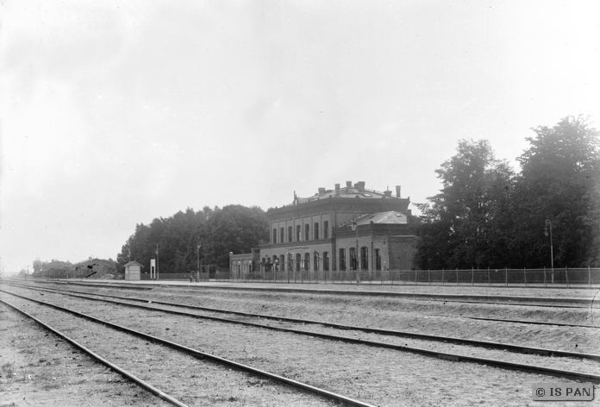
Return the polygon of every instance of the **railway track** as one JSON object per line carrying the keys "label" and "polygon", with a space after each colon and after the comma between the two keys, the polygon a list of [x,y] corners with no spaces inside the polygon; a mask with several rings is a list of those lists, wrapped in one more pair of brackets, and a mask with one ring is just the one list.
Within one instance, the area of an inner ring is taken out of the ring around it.
{"label": "railway track", "polygon": [[173,405],[181,407],[188,407],[185,404],[142,379],[125,369],[117,365],[76,341],[60,331],[56,329],[11,303],[0,299],[1,303],[22,315],[34,321],[39,325],[65,341],[89,356],[90,356],[99,363],[109,368],[122,376],[126,379],[136,384],[145,390],[166,401]]}
{"label": "railway track", "polygon": [[[327,326],[343,329],[351,329],[377,332],[378,330],[340,324],[329,323],[324,321],[320,321],[282,317],[263,314],[259,314],[205,307],[151,299],[154,304],[166,305],[171,306],[205,311],[217,313],[227,314],[273,320],[294,322]],[[461,316],[457,318],[476,320],[517,324],[539,325],[599,329],[599,327],[586,324],[572,324],[556,322],[548,322],[525,320],[493,318],[466,316]],[[146,298],[132,297],[93,293],[77,292],[66,290],[44,288],[27,285],[13,285],[15,286],[52,292],[62,293],[66,295],[73,294],[89,295],[108,298],[138,302],[143,303],[147,303],[150,299]],[[391,335],[399,334],[403,332],[387,330],[379,330],[379,333],[385,333]],[[441,337],[445,342],[451,338],[445,337]],[[436,335],[432,335],[432,340],[435,336]],[[405,336],[410,336],[410,333]],[[424,334],[423,338],[427,337]]]}
{"label": "railway track", "polygon": [[[497,295],[463,294],[441,294],[409,292],[346,290],[266,287],[220,286],[216,285],[212,286],[204,285],[200,287],[189,286],[185,288],[191,288],[207,290],[221,290],[267,292],[297,294],[297,293],[326,295],[347,296],[385,297],[406,298],[415,300],[475,304],[507,305],[516,306],[531,306],[553,308],[581,308],[600,307],[600,301],[595,303],[592,298],[546,297],[513,296]],[[68,281],[58,281],[57,284],[124,289],[151,290],[157,287],[169,287],[169,285],[157,283],[151,287],[147,285],[94,282]]]}
{"label": "railway track", "polygon": [[[108,302],[121,306],[127,306],[209,320],[227,323],[310,336],[330,340],[347,342],[374,347],[386,348],[406,352],[411,352],[433,357],[462,362],[476,363],[499,367],[511,370],[517,370],[587,381],[600,382],[600,376],[594,374],[573,372],[563,369],[557,369],[529,364],[508,362],[487,357],[475,357],[464,354],[464,346],[506,350],[512,352],[567,358],[588,359],[594,361],[600,360],[600,355],[580,353],[491,342],[412,333],[362,327],[357,327],[297,319],[283,318],[239,312],[228,312],[246,318],[257,318],[296,324],[309,324],[320,325],[334,330],[355,331],[364,332],[378,336],[398,336],[417,340],[442,342],[446,348],[449,343],[463,346],[463,352],[459,353],[425,348],[418,346],[401,345],[385,342],[360,339],[327,333],[294,329],[262,324],[240,320],[234,320],[157,307],[154,305],[160,305],[204,311],[216,311],[202,307],[157,301],[151,301],[153,305],[148,305],[149,299],[130,298],[119,300],[104,298],[100,294],[96,294],[92,297],[82,294],[66,293],[59,290],[58,294],[63,294],[83,299]],[[217,310],[222,313],[227,311]]]}
{"label": "railway track", "polygon": [[[331,403],[350,406],[373,407],[371,404],[269,372],[214,355],[164,339],[135,330],[51,303],[8,292],[2,291],[23,301],[33,303],[41,307],[52,308],[56,315],[48,317],[56,324],[62,326],[63,331],[77,332],[81,330],[92,334],[97,337],[109,338],[114,348],[115,333],[103,334],[102,331],[110,330],[122,332],[128,338],[122,342],[127,344],[127,350],[121,349],[119,358],[123,359],[123,354],[129,354],[131,349],[143,347],[145,355],[152,354],[159,354],[160,358],[155,360],[153,365],[143,361],[143,368],[161,369],[160,362],[177,358],[188,368],[190,363],[181,358],[193,357],[197,361],[209,362],[227,372],[225,376],[231,376],[231,369],[268,380],[268,386],[261,382],[261,388],[268,389],[266,399],[273,400],[281,391],[281,385],[312,396],[318,396],[313,400],[305,398],[295,405],[331,405]],[[159,389],[122,366],[116,364],[85,346],[58,329],[36,317],[13,303],[0,299],[0,302],[29,318],[94,358],[143,388],[174,405],[185,407],[186,403]],[[178,378],[189,376],[189,371],[178,371],[161,372],[163,379],[167,375]],[[81,327],[81,320],[90,321],[93,325],[92,329],[86,326]],[[183,397],[194,400],[184,388]],[[179,387],[172,392],[182,392],[180,379],[178,379]],[[280,403],[289,404],[289,400],[280,399]],[[125,358],[125,364],[130,363],[131,356]],[[120,353],[114,349],[111,349],[110,354]],[[67,314],[73,318],[69,324]],[[214,365],[209,374],[214,375]],[[139,339],[138,343],[133,341],[132,337]],[[278,391],[273,391],[275,387],[280,387]],[[203,405],[213,405],[212,401]],[[103,352],[107,352],[106,347]]]}
{"label": "railway track", "polygon": [[[552,321],[540,321],[513,319],[466,316],[453,316],[453,318],[458,318],[474,320],[497,322],[536,325],[554,326],[599,329],[600,326],[597,326],[589,324],[583,324],[567,323]],[[108,298],[125,299],[135,301],[146,302],[149,300],[144,298],[127,297],[83,292],[82,294],[97,295],[103,295]],[[234,311],[230,311],[204,307],[198,307],[198,309],[203,309],[209,311],[243,315],[244,313]],[[11,283],[10,285],[24,287],[44,289],[38,286],[35,286]],[[60,290],[55,288],[54,290],[65,292],[73,292],[77,293],[77,291],[67,290]],[[271,318],[269,315],[261,315],[261,318]],[[524,306],[535,306],[537,305],[521,304]],[[499,303],[495,303],[491,305],[506,305]],[[102,285],[101,288],[111,288],[106,286]],[[88,284],[85,286],[94,286],[94,284]],[[275,317],[275,319],[282,319],[279,317]],[[445,317],[439,315],[431,315],[436,316]],[[159,303],[159,301],[154,301],[155,303]],[[577,307],[581,309],[586,307]],[[551,306],[543,306],[547,308]],[[315,294],[319,293],[317,290]],[[166,301],[164,304],[168,304]]]}

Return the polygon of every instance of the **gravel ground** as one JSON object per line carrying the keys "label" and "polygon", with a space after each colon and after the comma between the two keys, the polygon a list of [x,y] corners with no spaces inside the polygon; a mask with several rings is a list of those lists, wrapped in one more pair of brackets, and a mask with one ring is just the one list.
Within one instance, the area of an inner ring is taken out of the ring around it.
{"label": "gravel ground", "polygon": [[[109,328],[105,328],[95,323],[78,319],[62,312],[36,305],[21,299],[12,297],[10,301],[108,359],[190,406],[278,406],[282,405],[299,406],[326,406],[334,404],[314,395],[299,392],[287,386],[278,384],[208,362],[202,361],[160,345],[156,345]],[[136,329],[143,330],[143,324]]]}
{"label": "gravel ground", "polygon": [[512,286],[496,285],[492,286],[480,285],[455,285],[451,284],[441,285],[417,285],[408,283],[404,284],[377,284],[363,283],[359,285],[347,283],[307,283],[303,284],[227,282],[210,282],[190,283],[186,281],[138,281],[110,280],[61,280],[65,282],[80,282],[84,284],[92,284],[172,287],[181,288],[185,287],[202,288],[227,288],[244,289],[265,289],[302,290],[323,290],[368,292],[370,291],[400,293],[442,294],[473,295],[520,296],[526,297],[567,298],[593,298],[600,290],[600,286],[573,288],[567,288],[563,286],[556,286],[556,288],[544,288],[540,286]]}
{"label": "gravel ground", "polygon": [[52,334],[40,328],[38,324],[20,315],[5,305],[0,305],[0,406],[6,407],[27,406],[45,406],[49,407],[82,406],[92,407],[103,406],[113,407],[130,406],[171,406],[165,402],[125,380],[122,376],[99,364],[91,358]]}
{"label": "gravel ground", "polygon": [[[241,328],[226,324],[191,320],[187,318],[111,306],[96,302],[84,304],[81,300],[61,298],[64,303],[78,304],[79,308],[121,323],[125,319],[129,326],[173,339],[207,351],[299,380],[304,381],[380,405],[508,405],[527,405],[531,399],[531,384],[546,381],[552,382],[551,378],[541,376],[509,371],[471,364],[459,363],[392,351],[347,344],[289,334],[283,334],[256,328]],[[252,301],[236,292],[231,299],[220,293],[229,309],[234,303],[249,308],[265,305]],[[302,308],[304,301],[290,301],[289,296],[279,299],[281,307]],[[360,319],[360,314],[352,314],[356,319]],[[162,295],[175,297],[171,292]],[[343,301],[354,301],[344,296]],[[332,306],[324,311],[331,311]]]}
{"label": "gravel ground", "polygon": [[[470,319],[468,317],[482,317],[585,324],[600,323],[600,312],[587,309],[559,309],[505,305],[446,303],[434,301],[424,301],[389,298],[317,295],[319,294],[291,294],[204,290],[156,289],[149,292],[129,292],[125,290],[94,290],[114,295],[153,299],[159,301],[170,301],[228,310],[258,313],[273,316],[310,319],[344,324],[440,335],[517,344],[576,352],[600,353],[600,330],[593,328],[567,327],[547,325],[531,325]],[[597,318],[592,320],[592,311]]]}
{"label": "gravel ground", "polygon": [[[222,314],[190,310],[191,315],[206,315],[238,321],[246,321],[271,326],[302,330],[331,335],[335,335],[365,340],[382,342],[395,345],[422,348],[441,352],[503,360],[516,363],[524,363],[551,368],[569,370],[594,374],[600,374],[600,364],[596,361],[559,357],[552,357],[514,353],[501,350],[488,349],[417,339],[399,337],[324,327],[317,325],[305,325],[301,324],[268,320],[257,320],[256,318],[236,316],[226,316]],[[506,332],[506,328],[503,323],[472,320],[468,321],[469,327],[462,325],[458,326],[456,321],[449,321],[445,318],[440,325],[447,331],[449,325],[454,324],[461,328],[463,335],[467,330],[470,340],[482,332],[492,335],[496,330],[495,337]],[[550,338],[554,339],[560,337],[565,328],[543,327],[546,331],[541,333],[537,324],[529,334],[535,339],[531,346],[539,346]],[[82,308],[81,300],[74,298],[66,299],[57,294],[54,298],[66,301],[65,306]],[[108,304],[103,312],[104,315],[111,315],[121,306]],[[238,335],[243,335],[244,331],[255,329],[243,326],[231,327],[236,329]],[[148,304],[167,310],[183,311],[180,307],[161,306],[153,304]],[[87,311],[95,312],[98,308],[98,303],[91,303],[86,306]],[[130,309],[130,316],[139,316],[141,311],[137,309]],[[207,325],[217,326],[222,323],[207,321],[202,321]],[[421,319],[421,324],[425,326],[432,325],[430,321]],[[583,347],[573,347],[572,352],[582,352]],[[588,330],[579,328],[579,332]],[[549,345],[550,349],[558,349]],[[445,333],[440,331],[439,336]],[[527,341],[518,341],[522,343]]]}

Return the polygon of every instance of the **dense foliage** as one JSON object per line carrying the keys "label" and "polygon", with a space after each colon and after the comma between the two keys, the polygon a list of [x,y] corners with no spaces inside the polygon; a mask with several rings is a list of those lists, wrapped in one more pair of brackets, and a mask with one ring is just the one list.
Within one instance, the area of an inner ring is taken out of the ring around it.
{"label": "dense foliage", "polygon": [[553,127],[534,128],[535,136],[527,139],[531,146],[518,158],[522,168],[521,174],[515,174],[505,162],[496,160],[488,141],[460,141],[457,154],[443,164],[437,172],[443,186],[439,194],[429,198],[429,202],[419,206],[422,214],[416,262],[419,268],[541,267],[550,267],[550,226],[554,252],[554,267],[567,267],[600,266],[600,161],[598,132],[590,127],[584,119],[567,117]]}
{"label": "dense foliage", "polygon": [[201,211],[196,212],[189,207],[185,212],[180,211],[171,217],[154,219],[149,225],[138,224],[134,233],[123,246],[117,260],[120,266],[134,259],[145,267],[149,267],[150,259],[158,256],[160,273],[186,273],[197,269],[199,262],[204,265],[228,266],[229,252],[249,252],[252,247],[256,247],[260,241],[268,238],[268,225],[265,213],[258,207],[249,208],[238,205],[229,205],[221,209],[217,207],[213,209],[206,207]]}

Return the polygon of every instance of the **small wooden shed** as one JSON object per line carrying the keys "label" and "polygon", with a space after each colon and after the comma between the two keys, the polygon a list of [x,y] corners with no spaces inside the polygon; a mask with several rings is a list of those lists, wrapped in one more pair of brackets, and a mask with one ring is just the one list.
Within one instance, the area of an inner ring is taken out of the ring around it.
{"label": "small wooden shed", "polygon": [[137,281],[141,279],[141,271],[142,265],[136,261],[131,261],[124,265],[125,273],[125,280]]}

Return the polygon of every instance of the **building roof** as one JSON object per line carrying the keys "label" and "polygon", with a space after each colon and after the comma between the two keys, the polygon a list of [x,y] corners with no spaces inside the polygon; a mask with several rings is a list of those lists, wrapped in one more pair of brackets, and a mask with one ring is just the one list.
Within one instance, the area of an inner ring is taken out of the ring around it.
{"label": "building roof", "polygon": [[[345,186],[341,187],[338,183],[334,189],[319,188],[318,192],[314,195],[309,197],[298,197],[294,191],[294,199],[291,205],[296,205],[319,200],[331,198],[369,199],[373,199],[392,198],[392,191],[388,190],[384,192],[374,190],[366,189],[364,181],[360,181],[353,184],[351,181],[347,181]],[[400,199],[400,187],[397,185],[395,199]]]}
{"label": "building roof", "polygon": [[[356,225],[381,224],[388,224],[386,225],[395,224],[395,225],[402,224],[408,224],[408,220],[406,215],[400,212],[396,211],[385,211],[376,213],[360,215],[356,220]],[[352,226],[356,219],[352,219],[340,225],[341,227],[348,226]]]}
{"label": "building roof", "polygon": [[138,262],[134,260],[135,261],[131,261],[127,263],[123,266],[125,268],[131,265],[140,265],[138,266],[143,267],[143,265]]}
{"label": "building roof", "polygon": [[407,216],[405,214],[395,211],[386,211],[362,216],[357,221],[358,225],[371,224],[369,223],[380,224],[407,224],[408,222]]}

